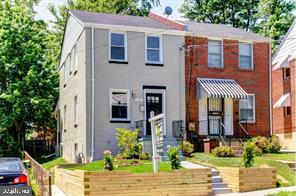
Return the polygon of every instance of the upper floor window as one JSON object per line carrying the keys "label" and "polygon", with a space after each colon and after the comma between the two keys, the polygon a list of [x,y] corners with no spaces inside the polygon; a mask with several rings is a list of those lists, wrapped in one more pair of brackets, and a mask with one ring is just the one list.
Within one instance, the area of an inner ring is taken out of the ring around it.
{"label": "upper floor window", "polygon": [[161,64],[162,62],[162,56],[161,37],[159,36],[146,36],[146,62],[148,63],[157,64]]}
{"label": "upper floor window", "polygon": [[290,68],[284,68],[283,71],[283,79],[289,79],[290,75]]}
{"label": "upper floor window", "polygon": [[239,112],[240,120],[247,120],[247,122],[255,122],[255,95],[253,94],[249,94],[247,99],[240,99],[239,106]]}
{"label": "upper floor window", "polygon": [[110,60],[119,61],[127,61],[127,44],[126,35],[125,33],[111,32],[110,33],[109,37],[110,52]]}
{"label": "upper floor window", "polygon": [[68,63],[69,72],[69,76],[72,72],[72,58],[71,60],[72,56],[72,52],[74,51],[71,51],[68,56],[66,62],[67,65]]}
{"label": "upper floor window", "polygon": [[63,64],[64,72],[63,76],[64,84],[65,87],[66,83],[67,79],[66,81],[67,73],[67,63],[65,63]]}
{"label": "upper floor window", "polygon": [[110,92],[110,120],[123,121],[129,121],[130,119],[130,91],[127,89],[111,89]]}
{"label": "upper floor window", "polygon": [[78,59],[77,50],[77,46],[76,44],[73,48],[73,54],[74,66],[74,70],[77,71],[78,67]]}
{"label": "upper floor window", "polygon": [[239,67],[242,69],[253,69],[253,65],[252,50],[252,44],[248,43],[239,43]]}
{"label": "upper floor window", "polygon": [[216,40],[209,40],[208,43],[208,65],[209,67],[213,67],[222,68],[223,66],[222,49],[222,41]]}

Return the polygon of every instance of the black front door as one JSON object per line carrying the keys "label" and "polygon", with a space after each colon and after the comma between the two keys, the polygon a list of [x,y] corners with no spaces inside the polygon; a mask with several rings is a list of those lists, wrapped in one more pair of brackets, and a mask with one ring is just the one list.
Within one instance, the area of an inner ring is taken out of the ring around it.
{"label": "black front door", "polygon": [[151,135],[151,126],[149,121],[148,120],[150,117],[150,112],[153,111],[155,116],[162,113],[162,94],[160,93],[146,93],[146,120],[147,118],[146,127],[146,135]]}
{"label": "black front door", "polygon": [[222,128],[221,121],[223,124],[223,115],[224,117],[223,110],[224,112],[223,103],[224,99],[222,98],[208,98],[208,131],[209,135],[216,135],[223,134],[222,131],[223,130]]}

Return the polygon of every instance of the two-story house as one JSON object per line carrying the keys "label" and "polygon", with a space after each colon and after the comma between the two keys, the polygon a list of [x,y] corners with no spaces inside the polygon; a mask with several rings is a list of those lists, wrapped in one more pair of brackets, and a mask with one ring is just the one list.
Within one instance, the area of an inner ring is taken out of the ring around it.
{"label": "two-story house", "polygon": [[57,106],[58,132],[58,143],[63,157],[72,162],[79,153],[86,162],[101,158],[104,150],[117,151],[116,133],[115,129],[121,127],[132,128],[139,128],[142,143],[145,151],[151,151],[151,127],[147,121],[152,110],[156,114],[164,113],[164,137],[166,141],[176,144],[175,140],[176,132],[175,127],[181,127],[178,123],[184,121],[187,138],[199,145],[198,149],[203,150],[204,139],[212,138],[214,142],[235,138],[240,141],[247,136],[264,135],[270,135],[271,125],[270,108],[271,104],[270,93],[270,40],[251,33],[225,25],[206,24],[191,22],[176,22],[154,14],[144,17],[94,13],[78,11],[70,11],[66,25],[59,68],[60,78],[60,98]]}
{"label": "two-story house", "polygon": [[273,110],[273,131],[275,135],[279,136],[280,140],[282,144],[283,148],[290,150],[296,150],[296,20],[290,28],[276,52],[273,57],[272,64],[272,88]]}
{"label": "two-story house", "polygon": [[58,119],[58,137],[62,156],[72,162],[79,153],[86,162],[101,158],[104,150],[117,151],[116,128],[134,128],[136,122],[142,124],[142,139],[144,150],[151,149],[151,136],[150,123],[146,123],[152,110],[156,114],[165,113],[164,128],[164,135],[168,138],[172,138],[172,127],[175,120],[185,120],[185,93],[184,54],[182,50],[184,39],[183,25],[176,23],[168,25],[148,17],[143,17],[94,13],[79,11],[69,11],[62,47],[59,70],[60,76],[60,96],[57,108]]}
{"label": "two-story house", "polygon": [[[213,138],[219,141],[223,140],[227,143],[233,141],[241,141],[251,136],[269,136],[271,133],[271,119],[270,112],[271,104],[270,95],[271,91],[270,80],[270,40],[261,36],[225,25],[188,22],[184,22],[190,32],[185,38],[185,43],[186,53],[185,57],[186,81],[186,117],[188,136],[192,141],[197,140],[198,144],[203,144],[203,139]],[[211,148],[219,144],[214,142]],[[198,145],[202,149],[204,145]]]}

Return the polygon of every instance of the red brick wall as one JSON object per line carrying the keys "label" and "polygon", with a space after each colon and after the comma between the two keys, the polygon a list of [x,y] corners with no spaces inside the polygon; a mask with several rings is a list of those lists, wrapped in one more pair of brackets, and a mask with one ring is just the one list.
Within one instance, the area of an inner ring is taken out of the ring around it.
{"label": "red brick wall", "polygon": [[291,98],[291,115],[285,116],[283,107],[273,109],[273,134],[291,133],[291,131],[296,131],[296,102],[295,98],[296,90],[296,66],[295,64],[296,60],[288,62],[290,63],[290,78],[284,80],[283,77],[283,69],[278,69],[272,72],[272,95],[273,105],[282,95],[290,92]]}
{"label": "red brick wall", "polygon": [[[196,96],[196,79],[199,77],[210,78],[233,79],[242,86],[242,87],[247,93],[256,95],[256,122],[254,123],[248,124],[248,131],[253,135],[269,135],[270,131],[269,108],[269,43],[253,43],[253,52],[254,70],[239,70],[238,47],[238,40],[224,40],[223,55],[224,53],[224,68],[208,68],[208,50],[207,46],[208,42],[208,38],[186,36],[185,43],[187,49],[185,61],[186,97],[186,122],[193,121],[198,125],[198,100]],[[234,102],[234,121],[238,116],[239,108],[237,99]],[[199,130],[197,126],[195,130]],[[196,47],[192,47],[193,44]]]}

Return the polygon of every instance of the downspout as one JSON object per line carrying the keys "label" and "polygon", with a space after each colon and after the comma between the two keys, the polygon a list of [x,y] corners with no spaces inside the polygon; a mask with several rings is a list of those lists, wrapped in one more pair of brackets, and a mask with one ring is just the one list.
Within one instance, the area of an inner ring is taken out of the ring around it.
{"label": "downspout", "polygon": [[269,102],[270,118],[269,116],[270,120],[270,136],[272,136],[273,132],[273,128],[272,121],[273,123],[272,114],[273,111],[272,106],[272,70],[271,72],[272,68],[272,54],[271,56],[272,52],[271,48],[273,43],[269,42]]}
{"label": "downspout", "polygon": [[93,162],[94,160],[94,75],[95,77],[94,70],[94,29],[95,28],[91,27],[91,155],[90,162]]}

